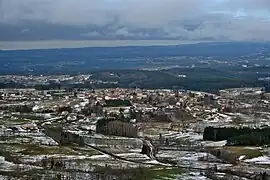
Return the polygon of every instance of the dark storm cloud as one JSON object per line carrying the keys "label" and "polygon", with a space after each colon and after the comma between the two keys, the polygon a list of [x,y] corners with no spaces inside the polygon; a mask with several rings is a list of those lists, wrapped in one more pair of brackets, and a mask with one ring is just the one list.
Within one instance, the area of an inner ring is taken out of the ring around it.
{"label": "dark storm cloud", "polygon": [[193,40],[209,39],[216,40],[269,40],[270,22],[268,18],[268,12],[270,8],[270,0],[224,0],[218,3],[214,0],[76,0],[0,0],[0,24],[2,31],[0,38],[13,39],[61,39],[170,39]]}

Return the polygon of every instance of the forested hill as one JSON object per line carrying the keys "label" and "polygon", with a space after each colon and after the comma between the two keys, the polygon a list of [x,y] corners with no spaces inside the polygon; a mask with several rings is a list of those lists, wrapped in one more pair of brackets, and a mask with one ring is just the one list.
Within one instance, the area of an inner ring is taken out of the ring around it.
{"label": "forested hill", "polygon": [[260,56],[267,57],[270,52],[270,43],[251,43],[243,42],[227,43],[223,43],[206,43],[190,44],[174,46],[161,46],[139,47],[106,47],[70,49],[58,49],[34,50],[0,51],[0,60],[2,65],[0,68],[0,74],[29,73],[49,73],[82,72],[99,69],[132,69],[151,68],[171,66],[187,66],[193,64],[200,66],[198,62],[205,59],[210,60],[238,61],[241,60],[253,60]]}

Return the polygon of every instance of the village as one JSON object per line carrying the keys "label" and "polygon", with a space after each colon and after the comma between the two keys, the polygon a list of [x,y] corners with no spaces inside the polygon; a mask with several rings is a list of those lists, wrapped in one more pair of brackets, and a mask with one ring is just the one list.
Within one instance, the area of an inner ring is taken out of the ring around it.
{"label": "village", "polygon": [[269,138],[270,112],[270,93],[266,92],[264,88],[242,88],[221,90],[216,94],[194,91],[159,89],[151,90],[134,88],[130,89],[112,88],[104,89],[67,89],[47,90],[25,89],[6,89],[0,90],[0,179],[156,179],[255,179],[269,179],[270,171],[270,152],[267,146],[269,139],[247,143],[233,137],[223,138],[221,132],[227,128],[237,133],[239,128],[254,129],[254,134],[266,131]]}

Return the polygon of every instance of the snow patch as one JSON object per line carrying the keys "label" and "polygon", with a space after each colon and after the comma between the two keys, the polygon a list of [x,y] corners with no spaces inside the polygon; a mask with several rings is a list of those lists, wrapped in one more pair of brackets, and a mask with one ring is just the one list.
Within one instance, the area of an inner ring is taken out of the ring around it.
{"label": "snow patch", "polygon": [[94,156],[90,156],[89,159],[106,159],[111,157],[108,155],[92,155]]}
{"label": "snow patch", "polygon": [[170,166],[172,165],[168,164],[161,163],[156,160],[150,160],[152,161],[147,161],[143,163],[149,164],[153,164],[166,166]]}
{"label": "snow patch", "polygon": [[270,165],[270,157],[268,156],[259,156],[261,157],[257,157],[252,159],[248,159],[243,162],[252,163],[259,164]]}
{"label": "snow patch", "polygon": [[242,160],[247,156],[243,155],[239,157],[238,160]]}
{"label": "snow patch", "polygon": [[227,144],[227,140],[223,141],[209,143],[203,146],[206,147],[222,147],[226,145]]}

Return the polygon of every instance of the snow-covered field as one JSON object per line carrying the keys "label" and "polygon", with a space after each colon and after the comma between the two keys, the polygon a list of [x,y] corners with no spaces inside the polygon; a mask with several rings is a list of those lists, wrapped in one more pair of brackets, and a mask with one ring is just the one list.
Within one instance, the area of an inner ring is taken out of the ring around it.
{"label": "snow-covered field", "polygon": [[[215,157],[209,154],[201,152],[197,153],[198,152],[179,151],[169,151],[165,150],[167,151],[160,151],[157,155],[158,158],[167,158],[177,162],[178,165],[187,167],[196,168],[206,169],[215,165],[216,165],[220,168],[223,168],[233,166],[230,164],[226,164],[217,162],[213,162],[217,159]],[[214,160],[210,162],[204,161],[199,161],[199,158],[204,157],[206,157],[207,155],[210,161],[211,159]]]}
{"label": "snow-covered field", "polygon": [[266,165],[270,165],[270,157],[268,156],[259,156],[261,157],[251,158],[253,159],[248,159],[244,160],[244,162],[254,164]]}
{"label": "snow-covered field", "polygon": [[13,167],[14,169],[15,164],[11,163],[7,161],[6,161],[4,157],[0,156],[0,169],[5,170],[7,171],[12,169]]}
{"label": "snow-covered field", "polygon": [[189,173],[184,173],[181,175],[177,176],[176,180],[207,180],[207,178],[199,173],[200,172],[191,172]]}

